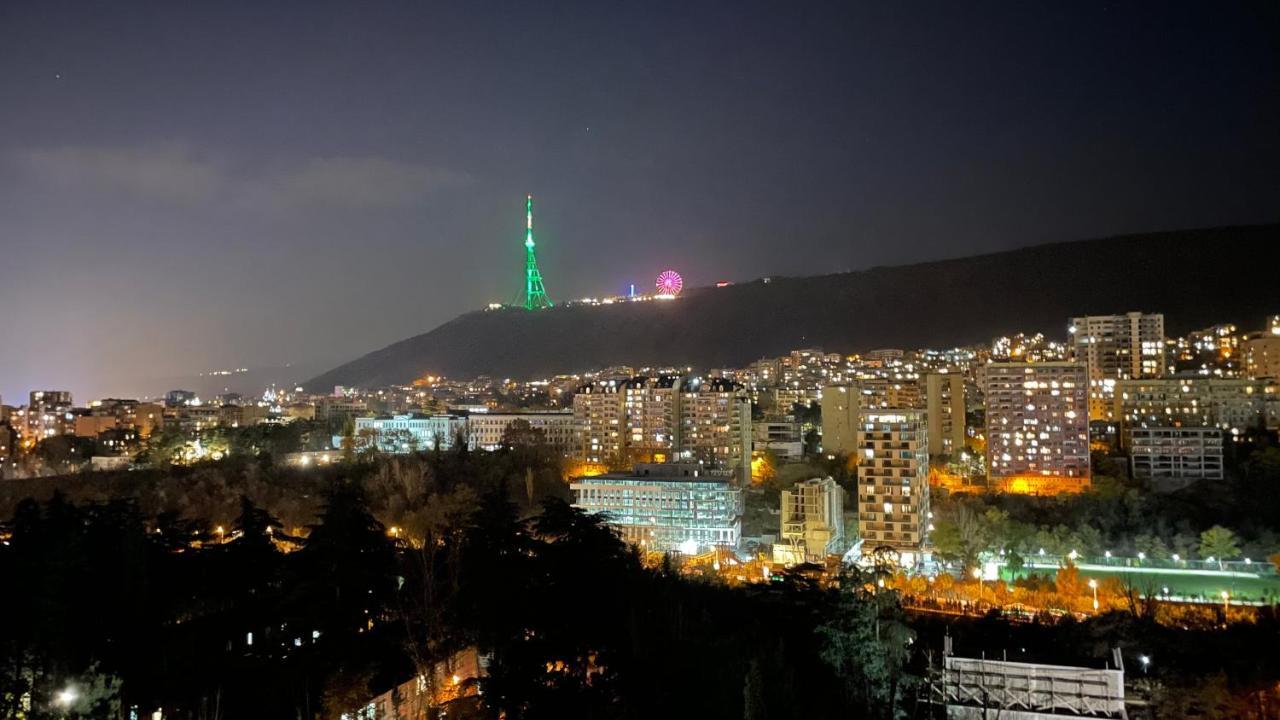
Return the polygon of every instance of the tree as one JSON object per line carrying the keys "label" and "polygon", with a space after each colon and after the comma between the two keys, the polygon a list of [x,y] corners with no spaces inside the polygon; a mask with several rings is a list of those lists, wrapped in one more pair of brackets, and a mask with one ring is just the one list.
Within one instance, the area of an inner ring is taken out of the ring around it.
{"label": "tree", "polygon": [[914,634],[905,624],[896,591],[879,588],[862,571],[852,568],[842,572],[838,598],[827,619],[817,630],[821,642],[820,657],[843,682],[849,700],[862,710],[861,716],[871,718],[894,718],[902,715],[901,699],[916,679],[905,671]]}
{"label": "tree", "polygon": [[1217,560],[1221,569],[1222,561],[1231,559],[1239,556],[1240,552],[1236,535],[1230,530],[1224,527],[1216,525],[1201,533],[1200,538],[1200,555],[1206,559],[1213,558]]}
{"label": "tree", "polygon": [[356,458],[357,447],[356,436],[356,428],[354,418],[348,414],[343,421],[341,435],[341,450],[343,462],[349,464],[354,462]]}
{"label": "tree", "polygon": [[967,503],[958,505],[949,518],[941,518],[936,522],[933,537],[935,550],[942,559],[954,562],[959,562],[966,573],[978,565],[980,553],[988,549],[989,541],[989,533],[980,516]]}
{"label": "tree", "polygon": [[53,469],[60,472],[69,469],[75,469],[89,462],[97,446],[93,439],[66,435],[58,435],[43,440],[35,447],[35,454]]}
{"label": "tree", "polygon": [[392,601],[396,582],[396,559],[393,545],[382,526],[369,511],[364,491],[359,484],[348,480],[339,480],[330,492],[318,525],[313,525],[304,548],[297,553],[295,570],[298,574],[295,596],[304,616],[310,619],[315,627],[332,636],[347,636],[364,631],[379,620]]}
{"label": "tree", "polygon": [[1168,549],[1162,539],[1158,536],[1148,533],[1143,533],[1138,535],[1134,539],[1134,548],[1136,552],[1140,552],[1146,557],[1159,560],[1167,559],[1169,555]]}

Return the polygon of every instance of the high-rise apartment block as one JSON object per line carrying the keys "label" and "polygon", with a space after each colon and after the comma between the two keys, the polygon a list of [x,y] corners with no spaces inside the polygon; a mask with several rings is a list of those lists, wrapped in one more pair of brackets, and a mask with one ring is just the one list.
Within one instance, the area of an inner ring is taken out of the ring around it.
{"label": "high-rise apartment block", "polygon": [[809,479],[781,492],[781,541],[773,546],[774,561],[789,564],[808,562],[822,563],[830,555],[844,552],[843,511],[843,489],[830,477]]}
{"label": "high-rise apartment block", "polygon": [[594,382],[580,388],[574,398],[574,418],[578,432],[575,454],[581,459],[594,463],[624,462],[637,463],[688,461],[700,462],[708,467],[731,470],[740,481],[745,482],[750,471],[750,455],[752,446],[750,397],[742,386],[727,379],[672,376],[658,376]]}
{"label": "high-rise apartment block", "polygon": [[45,390],[31,392],[28,405],[25,411],[23,426],[20,430],[25,444],[32,445],[50,437],[74,433],[75,419],[72,413],[73,405],[71,391]]}
{"label": "high-rise apartment block", "polygon": [[576,429],[575,456],[590,463],[602,464],[622,460],[622,437],[625,427],[624,397],[621,393],[620,380],[601,380],[579,387],[573,399],[574,418]]}
{"label": "high-rise apartment block", "polygon": [[929,514],[928,459],[927,426],[922,411],[907,409],[877,409],[861,411],[857,435],[857,493],[859,532],[863,542],[863,553],[869,553],[881,547],[888,547],[898,551],[904,564],[913,564],[926,538]]}
{"label": "high-rise apartment block", "polygon": [[1246,375],[1252,378],[1267,378],[1273,380],[1280,380],[1280,315],[1269,317],[1265,330],[1248,334],[1243,343],[1244,366]]}
{"label": "high-rise apartment block", "polygon": [[1076,362],[1040,362],[1036,363],[991,363],[986,366],[985,406],[988,478],[993,490],[1039,494],[1082,490],[1089,485],[1090,471],[1088,423],[1087,373],[1084,364]]}
{"label": "high-rise apartment block", "polygon": [[861,407],[861,387],[856,384],[827,385],[822,391],[821,408],[822,434],[822,448],[825,453],[832,454],[840,453],[851,454],[857,450]]}
{"label": "high-rise apartment block", "polygon": [[679,417],[676,439],[680,459],[700,461],[712,467],[729,469],[739,473],[745,482],[749,477],[752,445],[751,403],[748,395],[740,385],[732,381],[720,378],[703,379],[694,377],[681,383],[678,403]]}
{"label": "high-rise apartment block", "polygon": [[924,379],[924,389],[929,451],[930,455],[954,455],[965,449],[966,425],[966,410],[963,374],[954,373],[928,373]]}
{"label": "high-rise apartment block", "polygon": [[1164,320],[1161,314],[1131,312],[1120,315],[1088,316],[1071,318],[1069,329],[1075,361],[1086,363],[1089,381],[1089,418],[1096,420],[1110,420],[1115,383],[1120,380],[1161,376],[1165,370]]}

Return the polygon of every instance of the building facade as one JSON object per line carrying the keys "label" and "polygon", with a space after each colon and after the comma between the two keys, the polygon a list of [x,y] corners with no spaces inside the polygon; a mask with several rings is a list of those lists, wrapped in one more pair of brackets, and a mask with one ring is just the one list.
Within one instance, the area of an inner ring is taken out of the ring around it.
{"label": "building facade", "polygon": [[1129,451],[1131,471],[1133,478],[1149,480],[1159,489],[1175,489],[1199,480],[1220,480],[1224,479],[1223,435],[1220,429],[1209,427],[1144,427],[1131,430]]}
{"label": "building facade", "polygon": [[913,564],[927,537],[929,513],[928,458],[927,426],[922,411],[911,409],[877,409],[862,411],[857,436],[857,494],[859,531],[865,554],[884,546],[897,550],[904,564]]}
{"label": "building facade", "polygon": [[1086,364],[1089,380],[1089,417],[1093,420],[1112,420],[1112,401],[1117,381],[1135,378],[1159,377],[1165,370],[1164,318],[1161,314],[1130,312],[1120,315],[1086,316],[1071,318],[1069,328],[1074,360]]}
{"label": "building facade", "polygon": [[822,452],[832,455],[837,454],[853,454],[858,448],[858,434],[862,399],[860,386],[854,382],[847,384],[829,385],[823,388],[821,398]]}
{"label": "building facade", "polygon": [[622,438],[625,414],[618,380],[607,380],[590,383],[579,388],[573,398],[574,419],[576,428],[575,456],[589,463],[602,464],[622,461]]}
{"label": "building facade", "polygon": [[632,473],[612,473],[576,479],[570,486],[575,498],[574,505],[590,513],[606,513],[606,523],[618,530],[624,540],[654,551],[676,551],[693,554],[714,546],[736,547],[741,539],[742,492],[728,475],[711,475],[697,463],[655,463],[637,465]]}
{"label": "building facade", "polygon": [[728,469],[736,474],[740,482],[746,483],[749,476],[752,445],[752,424],[750,399],[739,383],[719,378],[693,378],[681,383],[678,399],[679,423],[675,439],[680,461],[699,461],[711,467]]}
{"label": "building facade", "polygon": [[782,459],[798,461],[803,458],[803,444],[800,425],[793,417],[774,417],[752,422],[753,444],[753,451],[758,453],[772,452]]}
{"label": "building facade", "polygon": [[924,376],[924,391],[930,455],[956,455],[965,448],[966,416],[964,378],[960,373],[930,373]]}
{"label": "building facade", "polygon": [[775,562],[794,564],[805,562],[822,563],[828,556],[842,554],[845,549],[843,510],[843,490],[831,477],[811,479],[797,483],[789,489],[781,492],[780,513],[781,531],[780,542],[774,545],[773,554]]}
{"label": "building facade", "polygon": [[1266,378],[1274,380],[1280,380],[1280,326],[1273,325],[1263,332],[1252,334],[1244,340],[1243,347],[1245,374],[1251,378]]}
{"label": "building facade", "polygon": [[23,437],[23,444],[30,447],[44,439],[56,436],[73,434],[75,429],[75,419],[71,391],[44,390],[30,392],[28,406],[21,412],[23,423],[19,430]]}
{"label": "building facade", "polygon": [[530,428],[541,432],[547,444],[558,453],[569,454],[575,450],[575,421],[573,410],[558,411],[503,413],[472,413],[466,419],[466,430],[469,447],[475,449],[494,450],[501,447],[506,430],[518,421],[527,422]]}
{"label": "building facade", "polygon": [[[358,447],[365,448],[371,445],[381,452],[396,453],[450,448],[465,426],[463,418],[451,415],[427,415],[419,413],[355,418],[355,439]],[[334,447],[341,447],[341,436],[333,439]]]}
{"label": "building facade", "polygon": [[993,490],[1034,494],[1050,494],[1087,489],[1090,478],[1090,457],[1088,415],[1088,379],[1084,364],[1076,362],[1040,362],[1036,363],[990,363],[985,372],[986,454],[989,484]]}
{"label": "building facade", "polygon": [[1114,415],[1119,423],[1121,443],[1128,445],[1128,436],[1136,428],[1181,427],[1216,427],[1233,436],[1238,436],[1266,414],[1267,388],[1266,382],[1244,378],[1220,378],[1195,375],[1123,381],[1117,384]]}
{"label": "building facade", "polygon": [[577,433],[575,456],[590,463],[640,463],[696,460],[711,468],[730,470],[740,482],[746,482],[750,471],[751,433],[750,397],[742,386],[728,379],[664,375],[595,382],[582,386],[574,397],[573,410]]}

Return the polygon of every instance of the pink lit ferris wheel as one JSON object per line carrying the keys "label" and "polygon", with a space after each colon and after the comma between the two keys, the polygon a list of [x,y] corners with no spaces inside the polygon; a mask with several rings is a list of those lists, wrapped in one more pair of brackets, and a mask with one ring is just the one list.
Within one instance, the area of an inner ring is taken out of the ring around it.
{"label": "pink lit ferris wheel", "polygon": [[661,295],[677,296],[683,288],[683,280],[679,273],[673,270],[666,270],[659,274],[655,282],[657,293]]}

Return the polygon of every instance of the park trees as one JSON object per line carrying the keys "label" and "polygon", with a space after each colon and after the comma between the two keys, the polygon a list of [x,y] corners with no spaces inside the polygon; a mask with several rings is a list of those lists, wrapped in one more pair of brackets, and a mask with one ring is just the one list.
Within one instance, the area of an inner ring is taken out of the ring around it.
{"label": "park trees", "polygon": [[1206,559],[1212,558],[1218,561],[1220,568],[1223,561],[1235,558],[1240,555],[1238,540],[1234,532],[1224,527],[1216,525],[1201,533],[1199,551],[1201,556]]}

